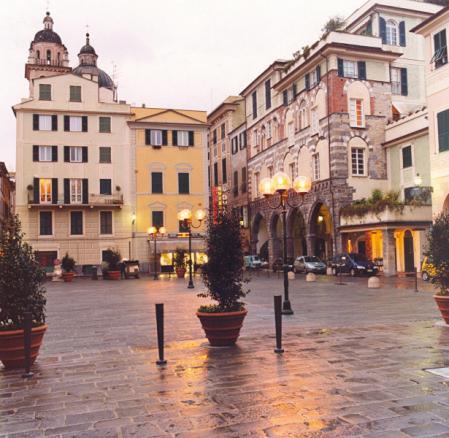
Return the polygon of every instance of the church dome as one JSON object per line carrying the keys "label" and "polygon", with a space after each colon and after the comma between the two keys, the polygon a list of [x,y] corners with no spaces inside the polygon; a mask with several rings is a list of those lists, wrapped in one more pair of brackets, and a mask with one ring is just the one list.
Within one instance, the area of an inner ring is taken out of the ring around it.
{"label": "church dome", "polygon": [[72,70],[72,73],[77,75],[82,76],[86,74],[94,76],[98,76],[98,83],[100,87],[104,87],[113,90],[114,88],[114,83],[112,79],[106,72],[99,68],[95,65],[80,64]]}
{"label": "church dome", "polygon": [[49,12],[47,12],[45,17],[43,21],[44,25],[44,29],[37,32],[33,40],[34,43],[46,42],[51,43],[62,44],[61,38],[57,33],[53,31],[53,20],[51,17]]}

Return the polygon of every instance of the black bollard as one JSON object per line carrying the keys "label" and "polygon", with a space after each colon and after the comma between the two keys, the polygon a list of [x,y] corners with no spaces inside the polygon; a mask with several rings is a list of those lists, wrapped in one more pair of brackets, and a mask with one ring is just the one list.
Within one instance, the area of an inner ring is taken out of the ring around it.
{"label": "black bollard", "polygon": [[282,347],[282,313],[281,315],[282,307],[282,296],[277,294],[274,298],[275,325],[276,335],[276,347],[273,352],[280,354],[284,352],[284,350]]}
{"label": "black bollard", "polygon": [[417,269],[418,268],[414,267],[414,278],[415,288],[415,292],[419,292],[418,287],[418,276]]}
{"label": "black bollard", "polygon": [[156,304],[156,318],[157,328],[158,348],[159,358],[156,362],[157,365],[164,365],[168,362],[164,358],[164,304],[163,303],[159,304]]}
{"label": "black bollard", "polygon": [[91,279],[94,280],[98,280],[98,273],[97,269],[98,269],[96,265],[92,266],[92,274]]}
{"label": "black bollard", "polygon": [[24,333],[24,345],[25,365],[25,369],[22,375],[23,378],[31,378],[34,374],[30,371],[31,363],[31,345],[32,323],[32,312],[25,312],[24,315],[23,327]]}

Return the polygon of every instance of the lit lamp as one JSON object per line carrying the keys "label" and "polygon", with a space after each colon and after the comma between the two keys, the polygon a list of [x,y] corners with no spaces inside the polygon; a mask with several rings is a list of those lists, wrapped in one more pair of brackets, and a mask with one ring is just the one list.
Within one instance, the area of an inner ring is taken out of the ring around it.
{"label": "lit lamp", "polygon": [[165,227],[161,226],[161,227],[152,226],[148,228],[148,242],[150,242],[150,238],[154,243],[154,274],[153,279],[158,281],[159,277],[157,269],[157,238],[159,237],[163,237],[163,235],[167,233]]}
{"label": "lit lamp", "polygon": [[[297,176],[292,183],[290,177],[284,172],[278,172],[271,178],[263,178],[259,184],[259,191],[265,198],[269,199],[279,194],[280,199],[277,205],[273,206],[268,202],[269,208],[275,210],[281,208],[283,231],[283,266],[284,288],[284,297],[282,309],[282,313],[288,315],[293,314],[289,297],[288,271],[287,254],[287,231],[286,220],[287,206],[291,208],[296,208],[302,205],[304,201],[305,194],[311,190],[311,179],[305,176]],[[289,199],[289,193],[296,193],[300,195],[299,203],[292,203]]]}
{"label": "lit lamp", "polygon": [[191,232],[193,228],[200,228],[206,216],[206,211],[202,209],[196,210],[194,215],[196,220],[200,223],[198,225],[194,225],[192,219],[192,211],[188,209],[184,209],[179,211],[177,216],[179,221],[182,221],[183,225],[183,228],[187,228],[188,232],[189,244],[189,259],[188,263],[189,267],[189,277],[188,288],[194,288],[193,279],[192,251]]}

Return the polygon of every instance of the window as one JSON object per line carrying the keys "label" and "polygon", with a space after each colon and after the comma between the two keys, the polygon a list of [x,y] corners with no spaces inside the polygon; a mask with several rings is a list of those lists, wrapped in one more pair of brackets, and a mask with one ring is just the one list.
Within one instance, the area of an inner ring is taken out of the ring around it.
{"label": "window", "polygon": [[189,232],[189,228],[185,223],[185,221],[181,220],[179,222],[179,233],[187,233]]}
{"label": "window", "polygon": [[246,132],[242,132],[240,135],[240,147],[241,151],[242,149],[246,148],[247,144],[247,141]]}
{"label": "window", "polygon": [[100,195],[111,195],[112,193],[112,188],[111,179],[100,179]]}
{"label": "window", "polygon": [[81,86],[70,86],[70,101],[75,102],[81,102]]}
{"label": "window", "polygon": [[313,174],[313,180],[315,180],[315,181],[320,179],[320,167],[319,154],[317,153],[313,155],[312,159],[312,163],[313,169],[312,168]]}
{"label": "window", "polygon": [[357,63],[354,61],[347,60],[343,60],[343,74],[345,77],[356,78],[358,77],[357,70]]}
{"label": "window", "polygon": [[224,122],[221,126],[221,139],[224,139],[225,137],[226,131],[225,133],[226,129],[225,131],[225,126]]}
{"label": "window", "polygon": [[221,149],[224,154],[226,151],[226,144],[224,141],[221,146]]}
{"label": "window", "polygon": [[80,211],[72,211],[70,214],[70,234],[73,235],[82,235],[83,233],[83,213]]}
{"label": "window", "polygon": [[318,66],[309,74],[310,80],[309,87],[311,88],[319,84],[319,83],[321,79],[321,71],[320,66]]}
{"label": "window", "polygon": [[37,161],[44,162],[51,162],[53,157],[53,152],[52,154],[53,149],[52,146],[39,146],[39,150],[38,148],[39,154],[39,160]]}
{"label": "window", "polygon": [[112,229],[112,212],[110,211],[101,211],[100,214],[100,234],[103,235],[109,235],[113,234]]}
{"label": "window", "polygon": [[351,159],[352,171],[352,175],[361,176],[365,175],[364,154],[365,151],[364,148],[352,148],[351,151]]}
{"label": "window", "polygon": [[40,203],[45,204],[53,203],[52,202],[52,180],[50,179],[40,179],[39,181],[39,185]]}
{"label": "window", "polygon": [[159,146],[162,145],[162,130],[151,130],[150,140],[150,144]]}
{"label": "window", "polygon": [[69,131],[72,132],[82,132],[82,117],[76,116],[70,116],[69,119]]}
{"label": "window", "polygon": [[238,171],[234,171],[233,178],[233,184],[234,188],[233,190],[234,196],[238,196]]}
{"label": "window", "polygon": [[449,110],[445,110],[437,114],[438,136],[439,152],[441,152],[449,150]]}
{"label": "window", "polygon": [[38,118],[38,127],[37,129],[41,131],[51,131],[52,129],[52,116],[50,115],[39,115]]}
{"label": "window", "polygon": [[178,193],[181,194],[188,194],[190,193],[189,180],[189,173],[178,173]]}
{"label": "window", "polygon": [[446,64],[447,64],[448,60],[447,49],[446,30],[444,29],[434,35],[434,54],[430,62],[435,64],[435,68],[438,68]]}
{"label": "window", "polygon": [[253,119],[256,119],[257,117],[257,93],[255,90],[252,94],[252,115]]}
{"label": "window", "polygon": [[387,20],[386,25],[386,44],[389,45],[398,45],[398,27],[395,21],[391,20]]}
{"label": "window", "polygon": [[407,146],[403,148],[402,149],[402,168],[407,168],[412,167],[412,148],[411,146]]}
{"label": "window", "polygon": [[164,226],[164,212],[162,211],[152,211],[152,225],[155,227],[159,228]]}
{"label": "window", "polygon": [[51,85],[47,84],[39,84],[39,100],[51,100]]}
{"label": "window", "polygon": [[401,84],[400,69],[398,68],[391,68],[391,80],[392,94],[399,95],[401,94]]}
{"label": "window", "polygon": [[73,204],[81,204],[82,202],[82,179],[70,179],[70,203]]}
{"label": "window", "polygon": [[213,144],[216,144],[217,142],[217,131],[215,128],[213,131]]}
{"label": "window", "polygon": [[99,162],[102,163],[111,163],[111,147],[100,147],[99,150]]}
{"label": "window", "polygon": [[246,193],[247,189],[247,171],[246,167],[243,167],[242,170],[242,193]]}
{"label": "window", "polygon": [[99,117],[99,132],[102,133],[110,133],[111,131],[111,117]]}
{"label": "window", "polygon": [[81,147],[70,147],[70,162],[74,162],[80,163],[83,161],[82,158],[82,154],[83,148]]}
{"label": "window", "polygon": [[227,167],[226,158],[223,158],[222,161],[222,180],[223,184],[226,184],[227,182]]}
{"label": "window", "polygon": [[42,236],[46,235],[48,236],[53,234],[52,225],[52,212],[46,211],[41,211],[39,215],[39,234]]}
{"label": "window", "polygon": [[177,138],[176,145],[174,141],[174,145],[183,146],[188,146],[190,145],[189,140],[189,131],[177,131],[173,131],[174,134],[176,132],[176,140]]}
{"label": "window", "polygon": [[355,127],[364,127],[363,101],[362,99],[350,99],[350,126]]}
{"label": "window", "polygon": [[152,172],[151,175],[151,189],[153,194],[162,194],[163,192],[163,176],[162,172]]}
{"label": "window", "polygon": [[266,109],[269,109],[271,106],[271,80],[269,79],[265,81],[265,105]]}
{"label": "window", "polygon": [[216,161],[214,164],[214,186],[218,186],[218,164]]}

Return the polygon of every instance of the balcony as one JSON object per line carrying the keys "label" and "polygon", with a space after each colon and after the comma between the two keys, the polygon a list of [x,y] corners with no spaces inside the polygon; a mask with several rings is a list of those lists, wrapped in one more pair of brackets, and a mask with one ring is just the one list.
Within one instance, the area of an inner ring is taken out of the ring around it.
{"label": "balcony", "polygon": [[87,207],[92,208],[97,207],[118,208],[122,208],[124,203],[123,199],[123,195],[119,194],[107,195],[89,194],[87,203],[82,201],[78,202],[74,202],[64,203],[64,194],[59,194],[57,202],[52,202],[51,200],[48,202],[35,202],[33,195],[29,193],[28,198],[28,207],[53,208],[80,208]]}

